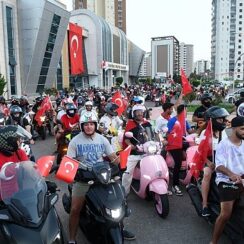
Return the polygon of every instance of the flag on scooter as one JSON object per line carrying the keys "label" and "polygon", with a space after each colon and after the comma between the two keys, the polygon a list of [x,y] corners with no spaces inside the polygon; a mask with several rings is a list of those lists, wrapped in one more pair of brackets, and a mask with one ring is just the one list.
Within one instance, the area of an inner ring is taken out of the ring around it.
{"label": "flag on scooter", "polygon": [[55,156],[43,156],[37,160],[37,168],[42,176],[44,177],[48,176],[54,162],[55,158]]}
{"label": "flag on scooter", "polygon": [[127,165],[128,158],[131,152],[131,146],[129,145],[130,146],[126,146],[128,147],[119,153],[120,157],[120,167],[121,169],[125,169]]}
{"label": "flag on scooter", "polygon": [[66,182],[69,183],[73,182],[77,171],[78,170],[79,162],[71,158],[66,155],[63,157],[58,170],[56,174],[56,178]]}
{"label": "flag on scooter", "polygon": [[191,168],[191,172],[193,176],[197,179],[198,179],[200,171],[202,171],[206,162],[207,157],[211,155],[212,155],[212,123],[210,119],[207,126],[207,127],[205,131],[203,140],[201,141],[195,154],[192,160],[193,163]]}
{"label": "flag on scooter", "polygon": [[191,86],[187,78],[183,69],[181,67],[181,75],[182,89],[182,93],[184,96],[192,92],[193,91]]}
{"label": "flag on scooter", "polygon": [[49,96],[46,96],[43,100],[39,109],[38,110],[36,114],[35,119],[37,122],[39,126],[41,126],[43,122],[41,119],[42,116],[44,116],[45,112],[49,110],[53,109],[52,103]]}
{"label": "flag on scooter", "polygon": [[111,102],[112,102],[118,105],[120,107],[115,111],[117,111],[119,116],[122,116],[120,115],[124,112],[125,108],[124,103],[120,92],[118,91],[116,92],[115,92],[111,100]]}

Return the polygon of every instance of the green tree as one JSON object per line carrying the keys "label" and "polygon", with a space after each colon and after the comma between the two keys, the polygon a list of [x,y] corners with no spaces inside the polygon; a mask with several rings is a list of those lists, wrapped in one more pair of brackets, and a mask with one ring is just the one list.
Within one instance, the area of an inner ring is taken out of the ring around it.
{"label": "green tree", "polygon": [[116,77],[116,85],[117,87],[121,86],[121,85],[123,82],[123,77]]}
{"label": "green tree", "polygon": [[3,95],[4,90],[5,86],[7,83],[3,75],[0,73],[0,95]]}

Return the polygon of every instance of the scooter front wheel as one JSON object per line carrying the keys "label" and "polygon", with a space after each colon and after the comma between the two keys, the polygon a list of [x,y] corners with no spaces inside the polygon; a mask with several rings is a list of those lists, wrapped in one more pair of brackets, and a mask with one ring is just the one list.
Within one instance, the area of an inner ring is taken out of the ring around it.
{"label": "scooter front wheel", "polygon": [[155,208],[157,212],[160,217],[165,218],[168,216],[169,212],[169,204],[168,195],[166,194],[160,194],[162,195],[155,193],[154,194],[154,200]]}

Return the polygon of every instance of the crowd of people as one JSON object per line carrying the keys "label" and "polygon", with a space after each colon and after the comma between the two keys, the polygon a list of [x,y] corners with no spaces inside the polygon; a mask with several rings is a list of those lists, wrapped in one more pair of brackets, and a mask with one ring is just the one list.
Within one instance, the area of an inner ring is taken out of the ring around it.
{"label": "crowd of people", "polygon": [[[172,193],[169,189],[168,195],[173,193],[178,196],[182,196],[184,192],[179,181],[179,176],[182,163],[186,156],[186,150],[190,144],[184,140],[186,135],[196,133],[196,143],[200,144],[203,139],[208,122],[211,121],[212,125],[213,138],[212,151],[206,160],[202,178],[202,216],[206,217],[210,215],[208,207],[208,195],[211,177],[216,177],[216,182],[220,193],[221,211],[215,225],[212,240],[213,244],[217,243],[225,225],[231,215],[234,203],[243,192],[242,178],[244,174],[244,118],[243,114],[244,100],[244,94],[240,93],[241,97],[235,104],[236,116],[231,122],[232,133],[227,137],[226,128],[229,114],[226,109],[212,105],[213,96],[218,92],[224,97],[227,91],[223,88],[216,89],[212,88],[207,92],[201,88],[195,91],[202,104],[193,113],[192,121],[187,121],[185,116],[182,124],[182,114],[187,112],[187,107],[183,101],[183,95],[178,87],[166,89],[162,87],[147,85],[130,86],[126,85],[122,88],[116,89],[112,88],[109,92],[93,88],[70,92],[64,91],[57,95],[55,103],[51,102],[49,96],[40,96],[36,98],[34,104],[30,104],[26,96],[13,97],[8,104],[4,97],[0,96],[0,113],[4,119],[2,122],[0,115],[0,169],[7,162],[17,162],[27,160],[29,156],[21,146],[22,142],[22,136],[26,138],[26,134],[19,130],[20,126],[28,132],[29,145],[34,144],[37,137],[42,135],[42,127],[49,129],[49,134],[55,137],[58,154],[60,144],[67,134],[71,133],[73,138],[69,142],[67,153],[69,157],[84,159],[89,166],[103,161],[105,155],[114,164],[119,165],[118,151],[131,145],[131,152],[128,158],[127,167],[122,174],[122,183],[127,197],[130,192],[130,187],[134,170],[138,162],[142,158],[143,152],[139,146],[145,143],[152,135],[162,146],[162,155],[165,159],[167,152],[171,155],[175,163],[172,180]],[[89,186],[83,182],[75,182],[73,190],[69,230],[69,244],[75,244],[80,212],[85,205],[85,195]],[[154,101],[159,96],[162,106],[162,111],[155,123],[155,128],[150,122],[152,108],[147,108],[146,100]],[[135,240],[135,235],[129,231],[124,229],[123,233],[124,239]],[[118,143],[122,146],[118,150],[110,144],[113,137],[118,137]],[[116,103],[113,97],[117,91],[120,95],[120,104]],[[133,137],[126,137],[125,132],[133,132]],[[118,110],[123,103],[123,111],[119,115]],[[233,181],[238,189],[230,187]],[[176,136],[182,139],[176,141]],[[118,135],[122,133],[122,138]],[[191,126],[192,122],[195,126]]]}

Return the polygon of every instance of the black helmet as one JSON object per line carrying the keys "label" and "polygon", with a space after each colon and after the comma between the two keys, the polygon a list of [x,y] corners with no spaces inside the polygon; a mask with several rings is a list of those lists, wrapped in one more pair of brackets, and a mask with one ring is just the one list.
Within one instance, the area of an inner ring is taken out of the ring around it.
{"label": "black helmet", "polygon": [[36,98],[35,101],[37,104],[41,104],[43,100],[43,98],[44,97],[40,96]]}
{"label": "black helmet", "polygon": [[18,146],[17,139],[21,137],[31,139],[31,134],[29,133],[20,126],[16,126],[8,125],[10,126],[5,126],[0,128],[0,151],[6,153],[10,153],[14,152],[18,150]]}
{"label": "black helmet", "polygon": [[0,96],[0,103],[4,104],[5,102],[5,98],[2,96]]}
{"label": "black helmet", "polygon": [[221,118],[225,119],[229,114],[228,112],[225,108],[217,107],[219,106],[214,106],[210,108],[205,112],[205,120],[213,119],[212,120],[212,126],[213,130],[223,131],[226,127],[226,123],[224,122],[220,123],[216,121],[218,120],[216,119]]}
{"label": "black helmet", "polygon": [[66,114],[70,117],[74,117],[76,113],[77,109],[75,105],[72,103],[67,103],[65,106]]}
{"label": "black helmet", "polygon": [[211,119],[224,118],[228,116],[229,115],[228,111],[224,108],[222,108],[218,106],[214,106],[210,108],[205,112],[205,120],[209,120],[211,117]]}
{"label": "black helmet", "polygon": [[19,105],[20,103],[20,99],[16,96],[12,96],[11,99],[11,105]]}
{"label": "black helmet", "polygon": [[112,102],[108,102],[110,103],[107,103],[104,109],[106,113],[112,116],[117,116],[118,114],[118,112],[116,111],[119,107],[118,105]]}
{"label": "black helmet", "polygon": [[23,114],[21,113],[23,112],[21,107],[17,105],[14,105],[10,107],[10,113],[11,115],[17,113]]}
{"label": "black helmet", "polygon": [[22,113],[23,112],[21,107],[17,105],[12,105],[10,108],[10,114],[13,120],[17,121],[18,122],[19,122],[21,117]]}
{"label": "black helmet", "polygon": [[212,98],[209,93],[204,93],[201,97],[201,101],[208,99],[212,100]]}

